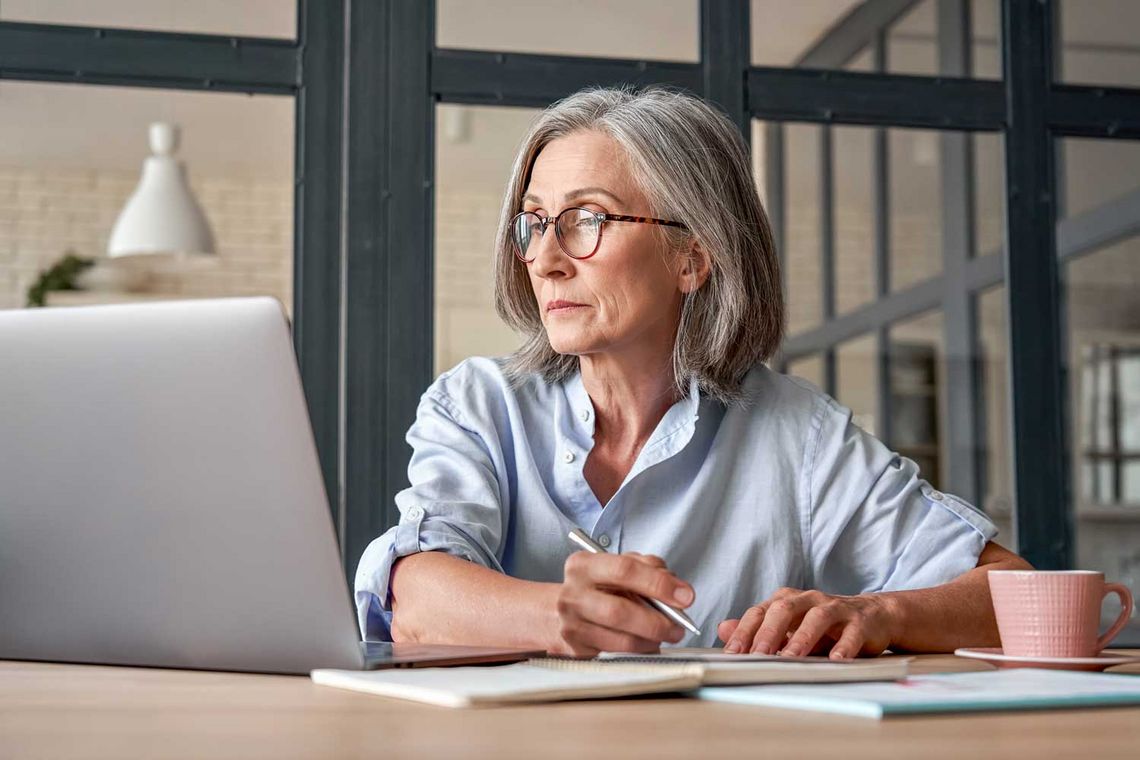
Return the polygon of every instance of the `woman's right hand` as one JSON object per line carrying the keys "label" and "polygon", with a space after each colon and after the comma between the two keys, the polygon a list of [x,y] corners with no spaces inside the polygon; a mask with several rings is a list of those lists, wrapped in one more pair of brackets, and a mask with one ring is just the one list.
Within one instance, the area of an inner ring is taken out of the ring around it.
{"label": "woman's right hand", "polygon": [[564,580],[560,587],[557,599],[560,639],[552,651],[558,654],[593,656],[600,651],[657,652],[662,642],[676,643],[684,636],[684,630],[657,610],[638,599],[635,594],[656,598],[676,608],[689,607],[695,597],[692,587],[669,572],[663,560],[659,557],[634,553],[614,554],[592,554],[584,551],[571,554],[564,564]]}

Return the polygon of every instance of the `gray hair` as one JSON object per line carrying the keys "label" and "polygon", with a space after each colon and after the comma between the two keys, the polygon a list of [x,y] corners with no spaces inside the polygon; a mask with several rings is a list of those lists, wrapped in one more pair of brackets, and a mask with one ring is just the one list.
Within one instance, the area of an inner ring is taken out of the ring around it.
{"label": "gray hair", "polygon": [[578,356],[558,354],[549,343],[527,272],[515,256],[509,222],[519,212],[537,154],[552,140],[589,129],[610,136],[623,150],[651,207],[648,214],[683,222],[689,230],[655,226],[667,250],[681,255],[695,240],[709,257],[710,273],[704,285],[683,297],[673,352],[674,382],[679,395],[687,395],[690,378],[696,378],[703,393],[727,403],[741,399],[741,383],[748,370],[774,353],[783,337],[784,309],[777,258],[769,223],[756,189],[749,152],[737,128],[715,108],[695,96],[658,87],[637,91],[627,88],[588,88],[550,106],[536,118],[517,153],[502,206],[495,248],[495,301],[500,318],[523,335],[523,345],[507,359],[506,372],[515,383],[537,371],[549,382],[561,381],[578,369]]}

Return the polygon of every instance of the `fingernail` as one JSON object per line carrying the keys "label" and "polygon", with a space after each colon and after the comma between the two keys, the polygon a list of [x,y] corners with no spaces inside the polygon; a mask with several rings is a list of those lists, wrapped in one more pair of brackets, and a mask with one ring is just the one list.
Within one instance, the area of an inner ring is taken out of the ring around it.
{"label": "fingernail", "polygon": [[831,659],[845,659],[845,654],[842,652],[837,650],[833,650],[830,654]]}
{"label": "fingernail", "polygon": [[688,605],[693,601],[694,595],[693,591],[691,589],[683,587],[678,587],[673,594],[676,601],[683,605]]}
{"label": "fingernail", "polygon": [[732,654],[738,653],[742,650],[739,642],[735,641],[730,641],[725,648],[725,652]]}

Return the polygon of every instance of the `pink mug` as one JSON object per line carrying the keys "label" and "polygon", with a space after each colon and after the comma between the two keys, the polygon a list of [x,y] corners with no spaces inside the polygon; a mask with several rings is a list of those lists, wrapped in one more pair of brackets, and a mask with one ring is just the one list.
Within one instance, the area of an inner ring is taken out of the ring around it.
{"label": "pink mug", "polygon": [[[1106,583],[1103,573],[1083,570],[1063,571],[995,571],[988,572],[989,585],[1004,655],[1020,657],[1079,658],[1096,657],[1127,623],[1133,610],[1133,598],[1128,588],[1118,583]],[[1118,618],[1103,635],[1098,636],[1102,602],[1109,593],[1118,594],[1123,608]]]}

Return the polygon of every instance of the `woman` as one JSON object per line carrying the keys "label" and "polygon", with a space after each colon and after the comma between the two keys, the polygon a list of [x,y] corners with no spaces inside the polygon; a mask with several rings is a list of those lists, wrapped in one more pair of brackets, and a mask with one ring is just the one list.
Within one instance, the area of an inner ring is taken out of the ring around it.
{"label": "woman", "polygon": [[[425,392],[407,439],[413,448],[409,487],[397,496],[401,522],[369,545],[357,570],[356,595],[363,634],[369,639],[536,647],[580,655],[606,650],[655,651],[662,643],[711,646],[719,638],[730,652],[828,653],[838,659],[893,650],[936,651],[998,642],[985,576],[988,570],[1027,568],[1025,561],[991,541],[997,530],[982,513],[921,481],[915,466],[851,423],[849,412],[807,383],[771,372],[763,364],[780,342],[784,313],[770,228],[755,189],[747,148],[732,123],[698,98],[668,91],[593,89],[559,102],[540,115],[521,146],[504,199],[495,253],[496,303],[501,316],[524,335],[523,348],[505,360],[469,359],[443,375]],[[636,592],[685,609],[703,631],[695,637],[631,596]],[[565,536],[578,525],[611,553],[576,553]]]}

